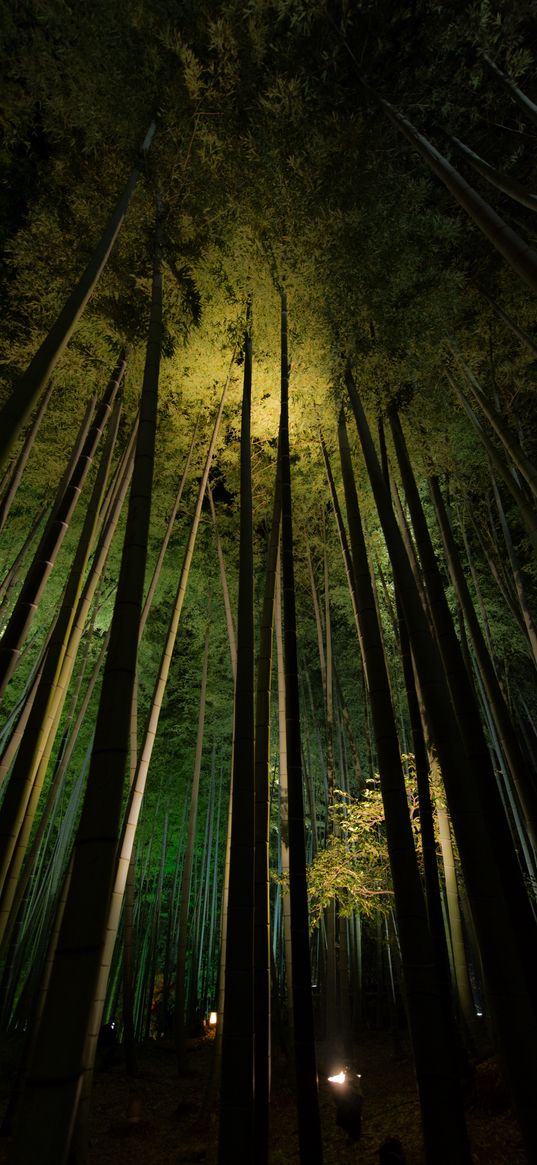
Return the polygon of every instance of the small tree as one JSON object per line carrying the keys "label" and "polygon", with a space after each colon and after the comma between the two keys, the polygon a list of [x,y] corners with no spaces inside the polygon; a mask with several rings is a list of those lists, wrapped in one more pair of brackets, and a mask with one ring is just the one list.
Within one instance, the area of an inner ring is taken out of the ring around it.
{"label": "small tree", "polygon": [[339,790],[335,790],[335,801],[331,816],[335,828],[325,848],[318,851],[308,871],[308,886],[312,926],[318,925],[324,910],[333,899],[337,899],[340,915],[349,916],[356,910],[368,918],[376,918],[389,912],[393,896],[384,827],[384,812],[379,782],[377,778],[365,789],[361,798],[357,799]]}

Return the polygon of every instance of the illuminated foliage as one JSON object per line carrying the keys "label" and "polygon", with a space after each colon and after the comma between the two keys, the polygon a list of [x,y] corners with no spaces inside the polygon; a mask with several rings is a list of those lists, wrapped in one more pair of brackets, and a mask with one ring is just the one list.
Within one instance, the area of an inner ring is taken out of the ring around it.
{"label": "illuminated foliage", "polygon": [[317,925],[330,901],[336,898],[340,915],[350,915],[355,909],[368,918],[377,918],[388,912],[392,905],[392,893],[387,851],[383,828],[384,814],[378,780],[369,783],[359,800],[339,791],[335,794],[338,799],[331,814],[334,828],[325,848],[319,851],[308,870],[308,885],[312,925]]}

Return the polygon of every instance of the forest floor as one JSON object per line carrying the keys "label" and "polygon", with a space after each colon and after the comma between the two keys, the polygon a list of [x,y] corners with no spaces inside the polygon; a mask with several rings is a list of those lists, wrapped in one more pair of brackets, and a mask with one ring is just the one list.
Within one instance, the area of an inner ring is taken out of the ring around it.
{"label": "forest floor", "polygon": [[[212,1038],[189,1041],[185,1070],[178,1076],[173,1046],[151,1041],[141,1050],[134,1094],[125,1073],[119,1052],[110,1065],[95,1072],[90,1134],[91,1140],[88,1165],[185,1165],[196,1162],[209,1165],[215,1161],[216,1124],[206,1116],[206,1093],[214,1048]],[[379,1144],[389,1135],[401,1138],[407,1165],[424,1165],[418,1102],[410,1056],[395,1056],[390,1036],[372,1031],[363,1036],[354,1061],[361,1074],[364,1098],[362,1139],[354,1144],[337,1125],[331,1086],[325,1082],[320,1084],[320,1093],[325,1165],[377,1165]],[[467,1105],[467,1121],[476,1165],[526,1165],[526,1158],[495,1060],[491,1059],[480,1063]],[[273,1068],[270,1165],[298,1165],[298,1141],[293,1082],[284,1064]],[[9,1049],[4,1048],[0,1099],[4,1108],[9,1091]],[[9,1138],[0,1137],[0,1165],[9,1160]]]}

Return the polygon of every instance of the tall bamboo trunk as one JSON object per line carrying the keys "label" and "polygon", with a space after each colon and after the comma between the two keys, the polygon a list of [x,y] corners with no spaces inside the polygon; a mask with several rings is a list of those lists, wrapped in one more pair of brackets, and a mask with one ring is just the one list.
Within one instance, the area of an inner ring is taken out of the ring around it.
{"label": "tall bamboo trunk", "polygon": [[[275,631],[277,655],[278,703],[278,725],[280,842],[282,875],[287,885],[289,880],[289,821],[286,722],[285,689],[285,675],[283,641],[281,578],[281,567],[279,561],[277,571],[275,597]],[[283,893],[282,907],[286,1011],[286,1026],[287,1038],[292,1041],[294,1029],[292,999],[292,951],[290,905],[290,896],[288,891]]]}
{"label": "tall bamboo trunk", "polygon": [[[63,1165],[67,1160],[84,1071],[84,1055],[93,1009],[115,865],[124,781],[129,746],[131,710],[146,559],[152,488],[162,327],[162,281],[160,261],[160,230],[156,229],[151,316],[142,394],[140,423],[116,602],[100,701],[87,789],[75,844],[72,873],[47,995],[22,1098],[14,1152],[15,1160],[22,1165],[40,1160],[43,1165]],[[66,1012],[71,1016],[67,1034],[62,1026]],[[56,1038],[61,1028],[66,1038]]]}
{"label": "tall bamboo trunk", "polygon": [[250,423],[252,371],[252,348],[250,314],[248,309],[244,349],[244,376],[241,427],[239,591],[237,626],[237,678],[235,692],[231,834],[226,949],[224,1024],[223,1024],[218,1158],[220,1165],[226,1165],[235,1160],[254,1161],[256,1153],[254,1126],[253,958],[254,946],[254,678],[253,573],[251,454]]}
{"label": "tall bamboo trunk", "polygon": [[481,771],[469,764],[455,718],[441,660],[429,634],[412,574],[388,498],[367,421],[349,368],[346,380],[376,502],[392,561],[396,585],[400,593],[423,697],[427,704],[434,740],[438,753],[487,978],[489,996],[507,1072],[510,1079],[523,1133],[530,1147],[537,1136],[535,1108],[530,1099],[537,1085],[531,1068],[522,1070],[521,1064],[533,1064],[530,1048],[537,1044],[537,1021],[532,983],[537,957],[533,920],[525,896],[521,898],[510,840],[501,828],[495,812],[491,818],[490,788],[481,786]]}
{"label": "tall bamboo trunk", "polygon": [[254,1024],[255,1038],[254,1061],[255,1097],[254,1120],[256,1143],[256,1160],[259,1165],[265,1165],[268,1161],[269,1110],[271,1079],[271,979],[269,876],[269,834],[270,800],[269,775],[272,650],[276,573],[278,568],[281,516],[281,498],[280,461],[278,452],[271,527],[267,557],[263,603],[260,626],[255,717],[255,864],[254,979]]}
{"label": "tall bamboo trunk", "polygon": [[508,559],[514,584],[517,607],[521,617],[522,625],[525,630],[535,665],[537,666],[537,627],[535,623],[528,599],[527,590],[518,558],[514,548],[510,530],[507,521],[504,507],[494,475],[491,468],[491,475],[494,497],[499,517],[504,543],[507,550]]}
{"label": "tall bamboo trunk", "polygon": [[237,652],[235,631],[228,586],[224,555],[217,525],[215,506],[211,488],[208,484],[207,489],[215,537],[224,604],[232,673],[234,683],[236,682]]}
{"label": "tall bamboo trunk", "polygon": [[179,1067],[183,1068],[185,1049],[185,979],[188,936],[188,924],[197,818],[204,736],[209,652],[209,638],[210,624],[208,616],[203,656],[200,692],[198,726],[193,777],[192,782],[188,831],[182,873],[180,895],[179,929],[176,974],[174,1031],[177,1057]]}
{"label": "tall bamboo trunk", "polygon": [[[57,319],[18,383],[15,391],[5,404],[0,415],[0,467],[4,465],[18,434],[51,374],[59,358],[63,353],[104,268],[123,222],[138,180],[139,172],[138,167],[133,170],[104,232],[83,274],[68,298]],[[140,162],[148,151],[157,125],[152,121],[141,148]]]}
{"label": "tall bamboo trunk", "polygon": [[497,315],[528,349],[537,357],[537,345],[530,335],[515,322],[496,302],[481,285],[476,284],[478,291],[487,301]]}
{"label": "tall bamboo trunk", "polygon": [[[8,921],[2,942],[2,949],[10,942],[12,948],[17,946],[17,930],[28,885],[35,872],[36,864],[47,828],[52,815],[55,811],[58,796],[71,760],[81,726],[86,714],[93,692],[101,671],[109,640],[109,631],[105,636],[85,692],[81,705],[71,732],[55,770],[47,795],[46,802],[39,816],[39,823],[31,839],[31,845],[27,853],[24,868],[18,880],[9,915]],[[8,956],[8,963],[12,956]]]}
{"label": "tall bamboo trunk", "polygon": [[159,580],[163,563],[175,523],[176,518],[182,498],[195,445],[199,419],[199,417],[195,425],[190,446],[185,463],[177,493],[155,565],[142,610],[139,634],[141,640]]}
{"label": "tall bamboo trunk", "polygon": [[471,512],[467,515],[486,562],[491,576],[494,580],[505,604],[523,635],[527,634],[527,630],[517,597],[514,581],[508,576],[504,562],[500,559],[501,552],[497,544],[496,538],[491,528],[488,532],[488,539],[481,525],[476,520]]}
{"label": "tall bamboo trunk", "polygon": [[447,810],[440,803],[436,807],[446,891],[446,897],[455,979],[460,1009],[470,1032],[475,1032],[477,1017],[472,992],[463,933],[462,918],[460,909],[454,856]]}
{"label": "tall bamboo trunk", "polygon": [[462,177],[446,158],[401,114],[387,101],[380,97],[362,82],[364,88],[384,110],[390,120],[425,160],[430,168],[435,173],[482,232],[513,268],[519,276],[533,291],[537,291],[537,255],[519,235],[509,227],[493,209]]}
{"label": "tall bamboo trunk", "polygon": [[[408,632],[400,599],[396,589],[395,593],[398,630],[414,757],[419,808],[419,822],[422,845],[425,891],[429,926],[435,950],[435,956],[441,983],[443,1004],[448,1023],[452,1022],[451,999],[451,976],[447,940],[444,922],[434,827],[433,807],[429,782],[429,762],[424,727],[422,722],[423,704],[419,699]],[[383,424],[379,421],[379,436],[383,474],[387,487],[390,482],[389,468]]]}
{"label": "tall bamboo trunk", "polygon": [[466,396],[447,370],[446,375],[474,429],[486,451],[491,464],[510,492],[518,508],[521,517],[535,552],[537,553],[537,513],[528,502],[525,494],[512,474],[510,469],[500,455],[496,447],[485,432],[482,425],[471,406]]}
{"label": "tall bamboo trunk", "polygon": [[45,504],[38,513],[21,547],[11,565],[7,571],[0,585],[0,617],[3,617],[3,609],[9,601],[10,594],[16,583],[19,575],[21,566],[36,535],[44,519],[48,509],[48,504]]}
{"label": "tall bamboo trunk", "polygon": [[289,876],[292,946],[292,978],[296,1087],[300,1160],[302,1165],[322,1165],[323,1156],[317,1084],[310,960],[302,772],[294,567],[288,405],[289,368],[288,357],[286,293],[281,291],[281,407],[280,430],[282,482],[282,549],[285,671],[287,757],[288,766]]}
{"label": "tall bamboo trunk", "polygon": [[537,124],[537,105],[521,90],[520,90],[486,53],[482,52],[481,56],[489,69],[516,102],[530,120]]}
{"label": "tall bamboo trunk", "polygon": [[537,473],[531,461],[526,455],[519,442],[506,423],[498,410],[488,399],[482,387],[452,341],[448,345],[464,375],[473,397],[478,403],[502,444],[513,465],[525,479],[534,499],[537,499]]}
{"label": "tall bamboo trunk", "polygon": [[347,536],[342,517],[341,510],[325,441],[321,432],[320,439],[326,473],[340,541],[349,591],[360,647],[361,660],[363,665],[363,650],[361,640],[361,634],[357,612],[351,559]]}
{"label": "tall bamboo trunk", "polygon": [[[2,885],[2,900],[0,908],[0,940],[3,934],[36,812],[59,722],[67,693],[67,685],[59,686],[59,680],[75,616],[84,574],[98,524],[99,512],[108,476],[118,428],[120,413],[116,406],[107,442],[96,479],[79,542],[68,578],[60,609],[51,638],[38,688],[24,735],[7,788],[0,815],[0,836],[3,854],[1,881]],[[9,886],[6,886],[4,873],[9,863]]]}
{"label": "tall bamboo trunk", "polygon": [[[28,643],[24,644],[25,634],[35,613],[38,600],[52,569],[52,564],[47,557],[47,553],[54,554],[58,538],[60,545],[65,533],[62,522],[58,525],[56,518],[65,503],[71,481],[81,463],[81,455],[87,441],[94,418],[96,399],[94,394],[89,401],[66,467],[56,490],[54,500],[38,545],[0,641],[0,696],[4,691],[11,676],[21,660]],[[68,500],[73,504],[73,495]],[[75,494],[74,503],[79,499]]]}
{"label": "tall bamboo trunk", "polygon": [[43,394],[31,426],[25,438],[24,443],[11,472],[0,505],[0,532],[4,528],[27,462],[34,445],[36,436],[52,394],[53,385],[52,380]]}
{"label": "tall bamboo trunk", "polygon": [[138,823],[144,797],[147,778],[180,621],[201,515],[204,496],[233,364],[233,356],[215,420],[204,467],[198,490],[198,495],[175,597],[166,638],[155,683],[142,746],[137,764],[136,773],[129,792],[118,851],[118,857],[111,897],[106,939],[102,956],[96,995],[96,1016],[104,1006],[107,980],[122,909],[125,887],[130,868]]}
{"label": "tall bamboo trunk", "polygon": [[459,1087],[454,1032],[449,1026],[437,972],[412,834],[405,785],[385,659],[353,474],[344,415],[341,409],[339,425],[340,449],[359,613],[366,657],[373,722],[377,748],[389,854],[405,983],[405,992],[420,1100],[427,1165],[450,1165],[454,1162],[472,1162]]}
{"label": "tall bamboo trunk", "polygon": [[[390,418],[393,437],[427,587],[434,626],[445,669],[453,705],[468,757],[484,782],[489,819],[498,837],[508,849],[503,861],[507,867],[512,838],[509,831],[481,721],[475,690],[458,641],[444,591],[443,585],[409,458],[400,421],[394,413]],[[515,857],[511,862],[511,888],[513,896],[518,895],[523,903],[526,894]],[[513,910],[517,901],[514,896]]]}
{"label": "tall bamboo trunk", "polygon": [[[327,801],[326,837],[337,831],[334,823],[333,816],[336,774],[335,769],[334,740],[333,656],[328,563],[326,539],[326,530],[324,530],[324,581],[325,673],[325,723],[326,745]],[[326,1037],[328,1053],[339,1061],[343,1052],[342,1041],[342,1033],[338,1008],[338,1001],[341,997],[341,985],[338,981],[338,965],[336,945],[337,933],[337,902],[334,898],[326,910],[327,957],[326,962]]]}
{"label": "tall bamboo trunk", "polygon": [[493,718],[502,748],[527,819],[527,823],[534,849],[537,842],[537,802],[534,785],[527,770],[527,762],[520,749],[517,734],[499,684],[471,598],[460,562],[455,541],[437,477],[428,480],[441,533],[451,579],[459,599],[476,655]]}
{"label": "tall bamboo trunk", "polygon": [[123,376],[126,361],[124,354],[115,368],[84,444],[63,494],[48,523],[1,642],[0,651],[0,695],[4,690],[17,665],[25,635],[33,618],[41,595],[55,562],[93,461],[94,456],[108,419]]}
{"label": "tall bamboo trunk", "polygon": [[496,189],[510,196],[516,201],[530,210],[537,211],[537,198],[521,183],[508,174],[501,172],[472,150],[457,137],[450,135],[450,139],[458,148],[463,156],[467,159],[474,170],[483,177]]}

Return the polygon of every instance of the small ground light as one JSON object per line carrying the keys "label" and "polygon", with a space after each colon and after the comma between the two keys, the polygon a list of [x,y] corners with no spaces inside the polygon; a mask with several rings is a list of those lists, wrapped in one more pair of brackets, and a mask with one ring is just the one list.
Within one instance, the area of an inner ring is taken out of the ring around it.
{"label": "small ground light", "polygon": [[352,1141],[357,1141],[361,1134],[361,1127],[363,1100],[361,1088],[361,1076],[353,1071],[343,1069],[328,1078],[329,1082],[335,1086],[332,1093],[336,1108],[336,1124],[345,1131]]}
{"label": "small ground light", "polygon": [[213,1027],[216,1026],[217,1022],[217,1012],[215,1011],[211,1011],[209,1017],[209,1025]]}

